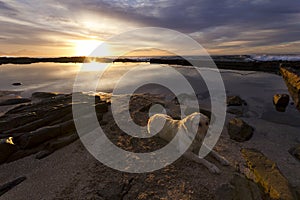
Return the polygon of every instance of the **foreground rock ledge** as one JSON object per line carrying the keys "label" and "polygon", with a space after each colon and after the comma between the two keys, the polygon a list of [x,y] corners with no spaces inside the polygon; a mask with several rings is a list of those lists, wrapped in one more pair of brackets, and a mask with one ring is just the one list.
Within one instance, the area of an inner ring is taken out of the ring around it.
{"label": "foreground rock ledge", "polygon": [[295,103],[298,110],[300,111],[300,69],[293,68],[291,67],[281,66],[280,68],[280,72],[282,75],[288,88],[289,92],[293,99]]}
{"label": "foreground rock ledge", "polygon": [[275,163],[269,159],[262,153],[254,149],[242,149],[242,154],[245,159],[250,170],[251,174],[247,174],[263,187],[266,193],[273,199],[278,199],[291,200],[296,199],[292,192],[288,181],[282,174]]}

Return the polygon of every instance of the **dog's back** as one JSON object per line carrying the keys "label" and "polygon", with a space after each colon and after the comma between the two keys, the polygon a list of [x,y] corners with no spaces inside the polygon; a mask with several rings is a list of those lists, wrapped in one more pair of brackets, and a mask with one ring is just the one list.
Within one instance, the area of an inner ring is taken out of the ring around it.
{"label": "dog's back", "polygon": [[156,135],[162,139],[163,139],[169,143],[176,134],[178,129],[178,121],[180,120],[173,120],[170,116],[163,114],[156,114],[149,118],[148,123],[148,133],[150,133],[152,135]]}

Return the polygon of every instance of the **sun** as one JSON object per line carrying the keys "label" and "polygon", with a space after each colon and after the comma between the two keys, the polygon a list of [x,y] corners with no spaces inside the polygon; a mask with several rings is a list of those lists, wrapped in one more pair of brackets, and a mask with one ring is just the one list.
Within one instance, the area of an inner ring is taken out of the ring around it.
{"label": "sun", "polygon": [[95,40],[76,40],[71,42],[75,43],[74,44],[74,48],[76,56],[87,56],[91,54],[99,45],[103,44],[103,41]]}

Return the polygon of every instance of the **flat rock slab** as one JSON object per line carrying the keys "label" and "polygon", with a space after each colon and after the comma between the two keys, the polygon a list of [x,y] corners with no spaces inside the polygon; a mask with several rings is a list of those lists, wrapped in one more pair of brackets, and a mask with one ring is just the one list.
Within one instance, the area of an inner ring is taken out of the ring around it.
{"label": "flat rock slab", "polygon": [[242,149],[242,154],[246,161],[251,173],[249,176],[254,179],[254,181],[260,184],[264,189],[267,194],[273,199],[278,199],[291,200],[296,199],[292,192],[288,181],[282,174],[275,163],[260,152],[254,149]]}
{"label": "flat rock slab", "polygon": [[16,105],[19,104],[31,102],[31,100],[27,98],[18,98],[14,99],[8,99],[4,101],[0,102],[0,106]]}
{"label": "flat rock slab", "polygon": [[234,200],[262,200],[262,195],[260,190],[257,184],[252,181],[248,179],[244,176],[240,174],[236,173],[230,181],[230,183],[224,184],[219,188],[217,190],[216,195],[216,199],[221,200],[227,199]]}

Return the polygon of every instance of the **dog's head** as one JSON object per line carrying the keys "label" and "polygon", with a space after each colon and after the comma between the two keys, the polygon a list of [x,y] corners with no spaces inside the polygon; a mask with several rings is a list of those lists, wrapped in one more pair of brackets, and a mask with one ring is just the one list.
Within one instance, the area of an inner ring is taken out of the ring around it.
{"label": "dog's head", "polygon": [[183,119],[183,122],[187,129],[189,133],[197,133],[203,136],[205,136],[205,135],[207,132],[209,124],[209,118],[203,114],[198,112],[196,112],[192,114]]}

